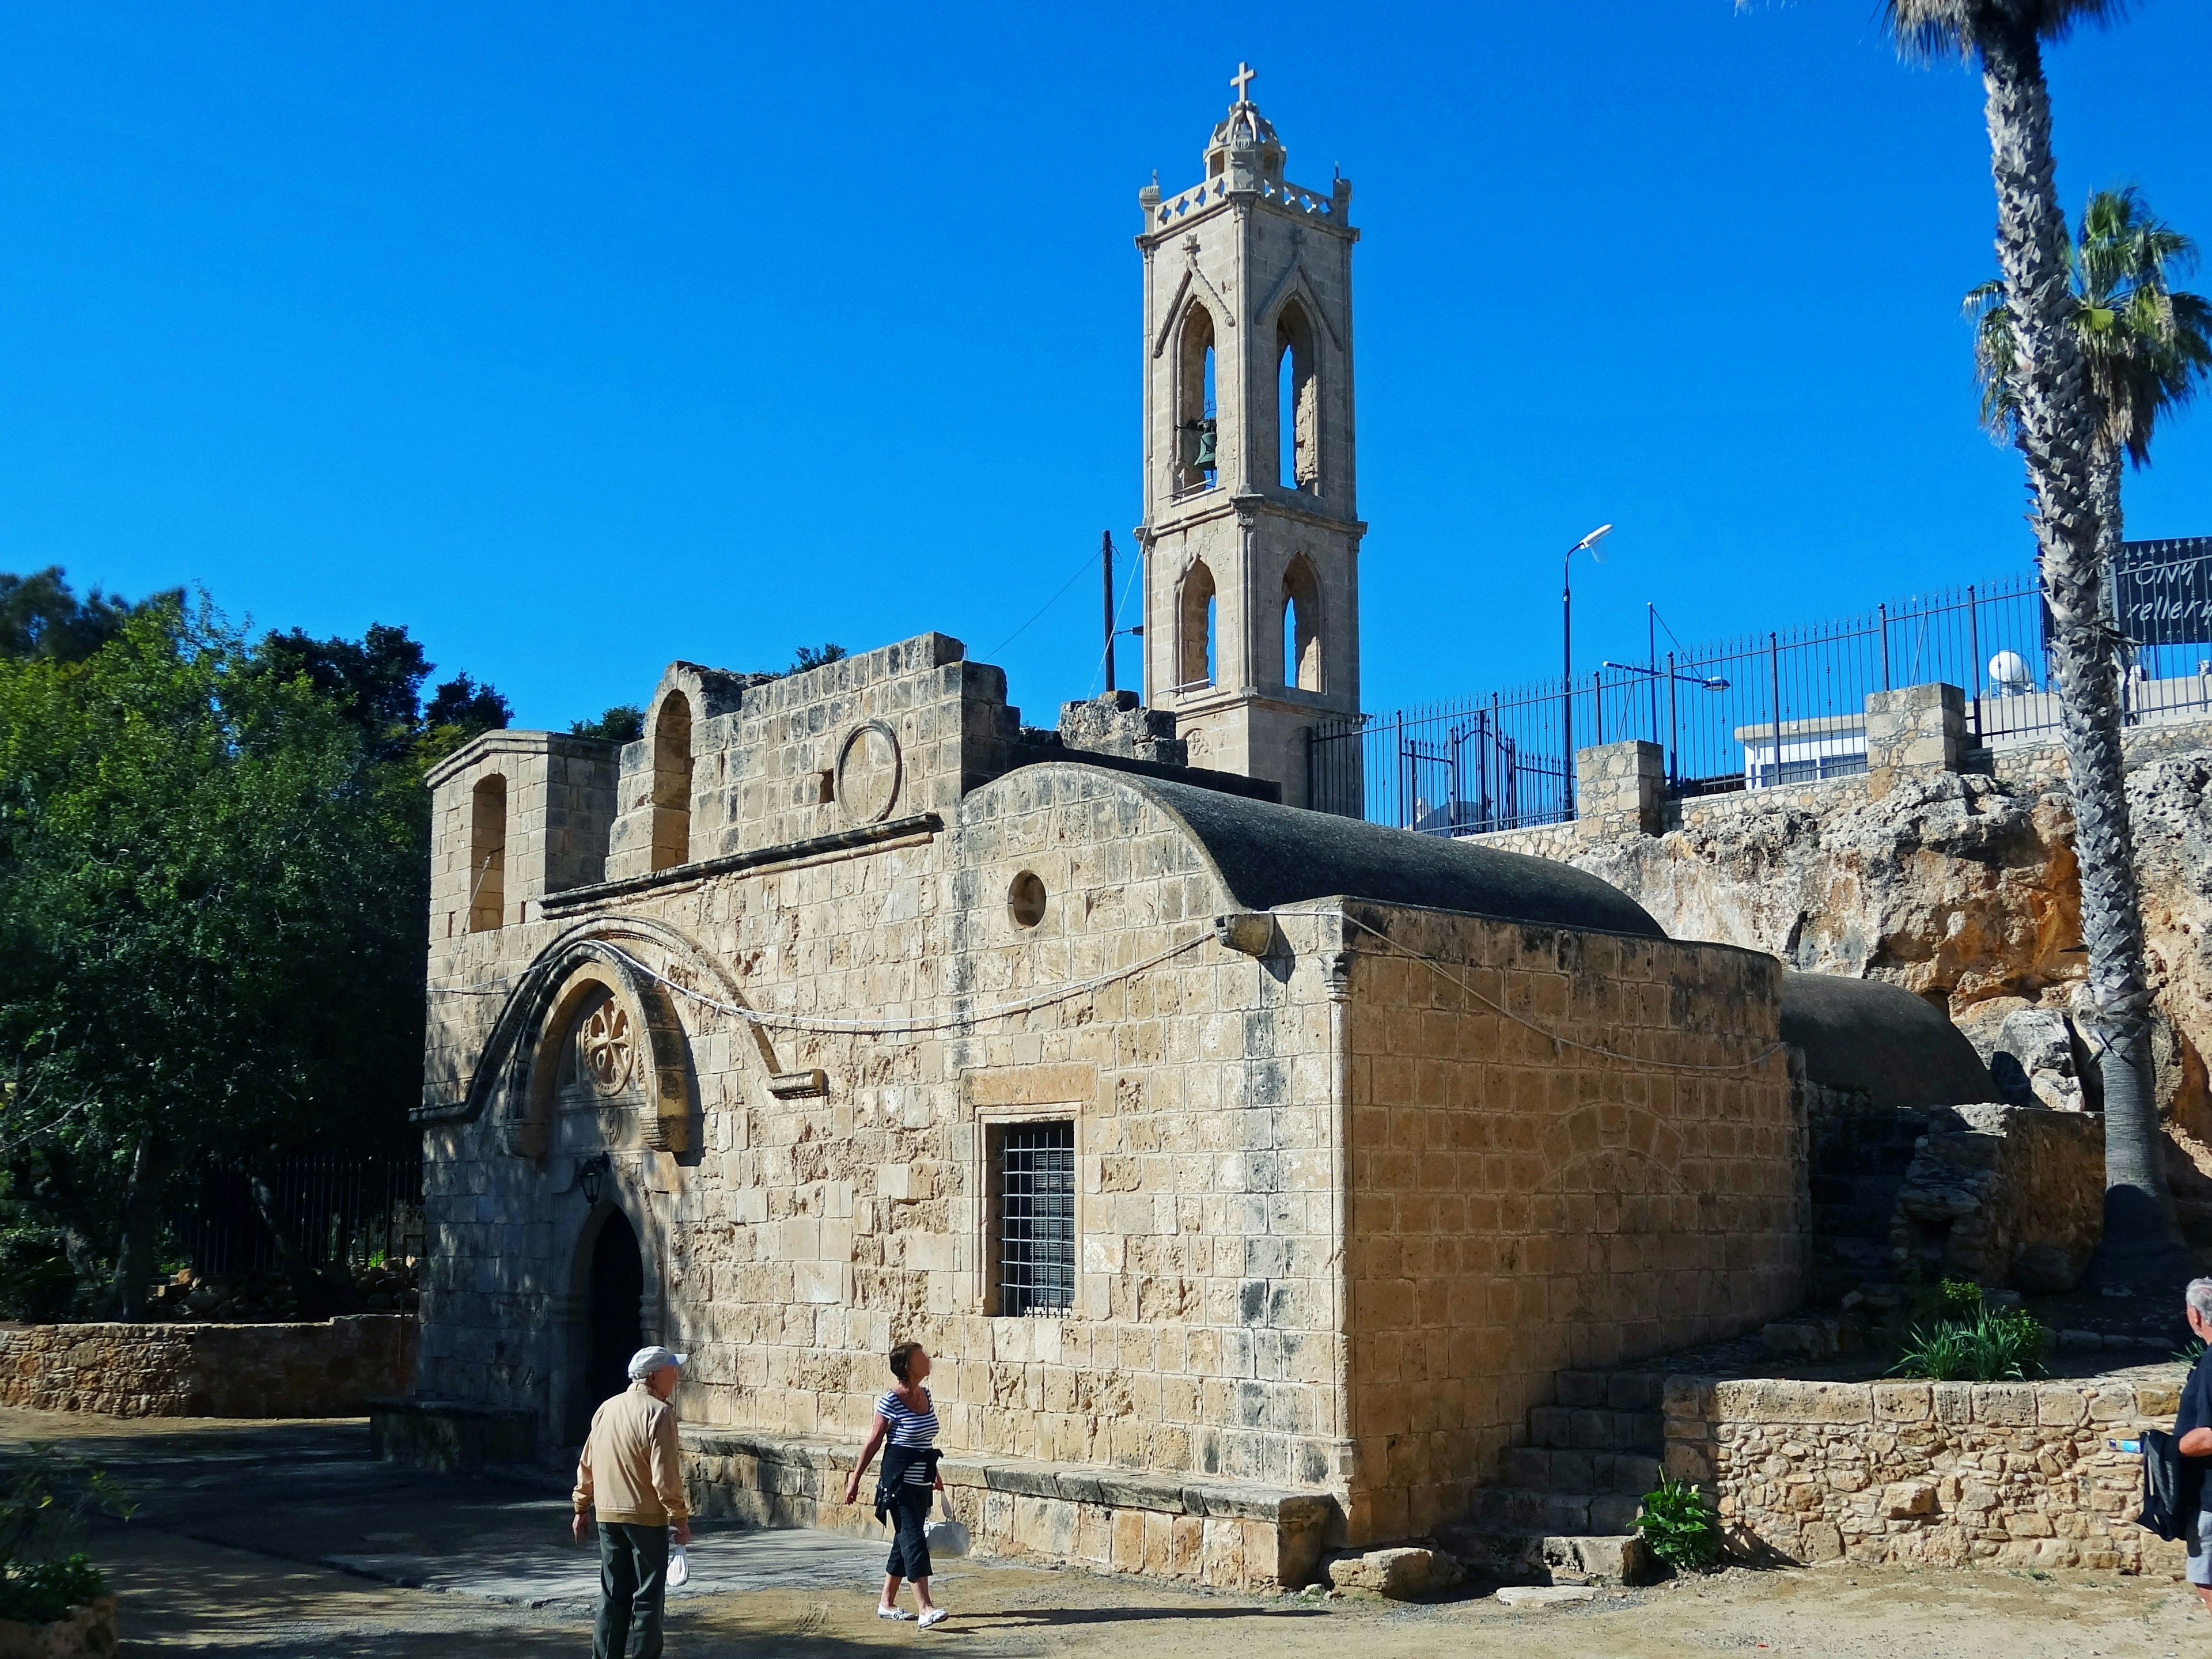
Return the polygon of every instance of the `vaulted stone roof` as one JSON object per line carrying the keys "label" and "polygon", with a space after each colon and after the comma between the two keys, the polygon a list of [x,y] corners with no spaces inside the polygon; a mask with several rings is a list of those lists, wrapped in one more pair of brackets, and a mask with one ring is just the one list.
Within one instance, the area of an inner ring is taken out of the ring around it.
{"label": "vaulted stone roof", "polygon": [[1809,1079],[1828,1087],[1866,1089],[1876,1108],[1902,1109],[1984,1103],[1997,1099],[1996,1086],[1972,1044],[1939,1007],[1898,985],[1823,974],[1789,973],[1784,975],[1780,1022],[1782,1039],[1803,1051]]}
{"label": "vaulted stone roof", "polygon": [[1663,929],[1635,901],[1598,878],[1561,863],[1322,813],[1233,796],[1164,779],[1123,779],[1183,822],[1216,863],[1236,900],[1252,910],[1336,895],[1426,907],[1514,921],[1662,939]]}

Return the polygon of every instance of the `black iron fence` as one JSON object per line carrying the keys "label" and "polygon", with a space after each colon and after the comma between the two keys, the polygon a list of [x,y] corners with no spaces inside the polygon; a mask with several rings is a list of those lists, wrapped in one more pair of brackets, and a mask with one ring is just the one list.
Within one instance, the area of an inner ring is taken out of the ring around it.
{"label": "black iron fence", "polygon": [[174,1248],[201,1274],[223,1275],[276,1270],[281,1258],[272,1218],[309,1265],[320,1267],[399,1260],[422,1253],[422,1180],[420,1157],[381,1159],[300,1154],[276,1161],[264,1173],[268,1216],[253,1190],[253,1171],[229,1166],[208,1170],[172,1220]]}
{"label": "black iron fence", "polygon": [[[1310,799],[1324,809],[1433,834],[1463,835],[1560,822],[1575,816],[1571,750],[1639,738],[1662,749],[1669,793],[1679,797],[1800,783],[1866,770],[1865,701],[1871,693],[1936,681],[1966,690],[1968,744],[1982,749],[2050,740],[2058,725],[2039,591],[2033,576],[1920,596],[1854,617],[1648,655],[1644,662],[1608,662],[1569,685],[1553,678],[1508,690],[1318,727],[1310,738]],[[2212,647],[2182,641],[2171,623],[2128,651],[2127,717],[2136,724],[2212,712]],[[2156,561],[2140,554],[2127,579],[2142,592],[2166,591],[2144,574]],[[2130,548],[2189,549],[2187,557],[2212,559],[2212,544],[2130,544]],[[2129,622],[2134,603],[2124,589],[2119,611]]]}

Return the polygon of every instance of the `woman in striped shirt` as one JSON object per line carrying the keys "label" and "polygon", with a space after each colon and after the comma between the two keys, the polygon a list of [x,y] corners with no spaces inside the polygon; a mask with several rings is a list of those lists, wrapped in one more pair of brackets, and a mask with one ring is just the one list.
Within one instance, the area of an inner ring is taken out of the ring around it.
{"label": "woman in striped shirt", "polygon": [[878,1399],[870,1436],[849,1478],[843,1499],[848,1505],[857,1502],[861,1478],[880,1447],[885,1454],[874,1504],[878,1521],[890,1519],[895,1529],[878,1617],[902,1620],[909,1616],[896,1604],[902,1577],[914,1581],[922,1628],[939,1624],[948,1614],[931,1600],[931,1566],[926,1532],[933,1492],[944,1489],[935,1442],[939,1425],[926,1380],[931,1370],[930,1358],[918,1343],[904,1342],[892,1348],[889,1363],[895,1382]]}

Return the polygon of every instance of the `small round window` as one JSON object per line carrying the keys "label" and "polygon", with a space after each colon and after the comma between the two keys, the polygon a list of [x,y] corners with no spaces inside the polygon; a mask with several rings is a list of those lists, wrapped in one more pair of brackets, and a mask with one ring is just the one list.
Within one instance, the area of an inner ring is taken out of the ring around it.
{"label": "small round window", "polygon": [[1032,872],[1023,871],[1015,877],[1009,889],[1008,907],[1010,917],[1017,926],[1025,928],[1034,927],[1042,921],[1046,910],[1047,893],[1042,879]]}

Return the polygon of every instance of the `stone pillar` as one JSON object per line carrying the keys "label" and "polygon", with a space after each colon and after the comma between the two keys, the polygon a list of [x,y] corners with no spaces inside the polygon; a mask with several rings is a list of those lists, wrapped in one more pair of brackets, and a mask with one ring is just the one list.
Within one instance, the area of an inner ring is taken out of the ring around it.
{"label": "stone pillar", "polygon": [[1576,754],[1577,822],[1583,835],[1595,837],[1660,833],[1665,791],[1664,757],[1660,745],[1639,738],[1579,750]]}
{"label": "stone pillar", "polygon": [[1880,799],[1911,774],[1961,770],[1966,748],[1965,694],[1960,686],[1930,682],[1869,695],[1865,702],[1865,726],[1869,797]]}

